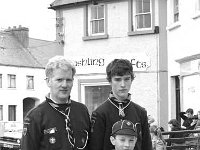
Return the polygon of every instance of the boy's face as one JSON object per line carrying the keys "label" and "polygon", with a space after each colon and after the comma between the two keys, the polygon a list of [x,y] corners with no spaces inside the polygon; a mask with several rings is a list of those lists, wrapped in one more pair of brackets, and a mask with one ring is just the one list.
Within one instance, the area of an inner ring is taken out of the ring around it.
{"label": "boy's face", "polygon": [[113,76],[111,79],[111,84],[110,82],[112,89],[113,94],[118,100],[122,101],[124,100],[128,97],[128,93],[131,87],[132,82],[131,75],[124,75],[122,76]]}
{"label": "boy's face", "polygon": [[187,112],[186,114],[188,118],[191,118],[193,115],[191,113]]}
{"label": "boy's face", "polygon": [[115,137],[111,136],[110,139],[112,144],[115,146],[115,150],[133,150],[137,141],[137,137],[128,135],[116,135]]}

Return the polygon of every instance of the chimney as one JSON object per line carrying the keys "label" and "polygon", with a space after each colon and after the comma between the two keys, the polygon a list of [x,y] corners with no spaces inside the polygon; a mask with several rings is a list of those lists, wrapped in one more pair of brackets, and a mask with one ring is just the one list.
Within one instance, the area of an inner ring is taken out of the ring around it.
{"label": "chimney", "polygon": [[28,48],[29,44],[29,29],[25,27],[22,27],[20,24],[18,28],[15,26],[12,28],[9,27],[6,31],[9,32],[11,32],[23,46],[24,48]]}

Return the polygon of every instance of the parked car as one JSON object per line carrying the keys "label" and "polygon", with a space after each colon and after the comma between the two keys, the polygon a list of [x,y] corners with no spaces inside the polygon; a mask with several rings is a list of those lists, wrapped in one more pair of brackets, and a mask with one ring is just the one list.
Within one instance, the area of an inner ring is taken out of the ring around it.
{"label": "parked car", "polygon": [[0,150],[20,150],[20,145],[22,134],[23,127],[23,123],[15,122],[0,122]]}

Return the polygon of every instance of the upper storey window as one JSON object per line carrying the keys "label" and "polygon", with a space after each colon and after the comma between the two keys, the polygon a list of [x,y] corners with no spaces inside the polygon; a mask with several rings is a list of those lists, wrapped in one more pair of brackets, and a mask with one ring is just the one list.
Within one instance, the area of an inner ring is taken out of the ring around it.
{"label": "upper storey window", "polygon": [[92,5],[90,11],[91,9],[90,24],[90,28],[91,32],[90,30],[91,35],[96,34],[100,34],[104,33],[105,29],[104,30],[105,26],[105,6],[103,5]]}
{"label": "upper storey window", "polygon": [[84,31],[84,35],[83,40],[92,40],[97,39],[108,38],[107,31],[107,18],[106,20],[107,9],[106,4],[94,4],[96,5],[90,4],[92,5],[87,5],[84,10],[84,27],[85,25]]}
{"label": "upper storey window", "polygon": [[152,20],[151,17],[152,16],[151,11],[151,4],[150,0],[136,0],[135,2],[135,6],[136,8],[134,14],[135,29],[136,28],[135,30],[150,28],[151,28],[152,21],[150,20]]}
{"label": "upper storey window", "polygon": [[174,0],[174,22],[180,21],[179,20],[179,0]]}
{"label": "upper storey window", "polygon": [[129,0],[129,35],[140,34],[154,33],[154,7],[154,0]]}

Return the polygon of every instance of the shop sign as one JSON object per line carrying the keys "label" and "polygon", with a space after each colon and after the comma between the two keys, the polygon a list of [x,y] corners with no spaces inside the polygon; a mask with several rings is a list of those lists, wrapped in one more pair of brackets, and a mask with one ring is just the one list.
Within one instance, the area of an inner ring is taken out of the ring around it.
{"label": "shop sign", "polygon": [[106,66],[114,59],[116,58],[120,59],[119,58],[127,59],[131,62],[133,66],[133,70],[136,71],[146,71],[150,66],[150,57],[144,54],[135,54],[135,55],[128,53],[130,54],[123,54],[123,56],[116,55],[112,55],[94,56],[82,57],[70,58],[74,61],[75,67],[76,65],[77,74],[81,74],[96,73],[105,73]]}

